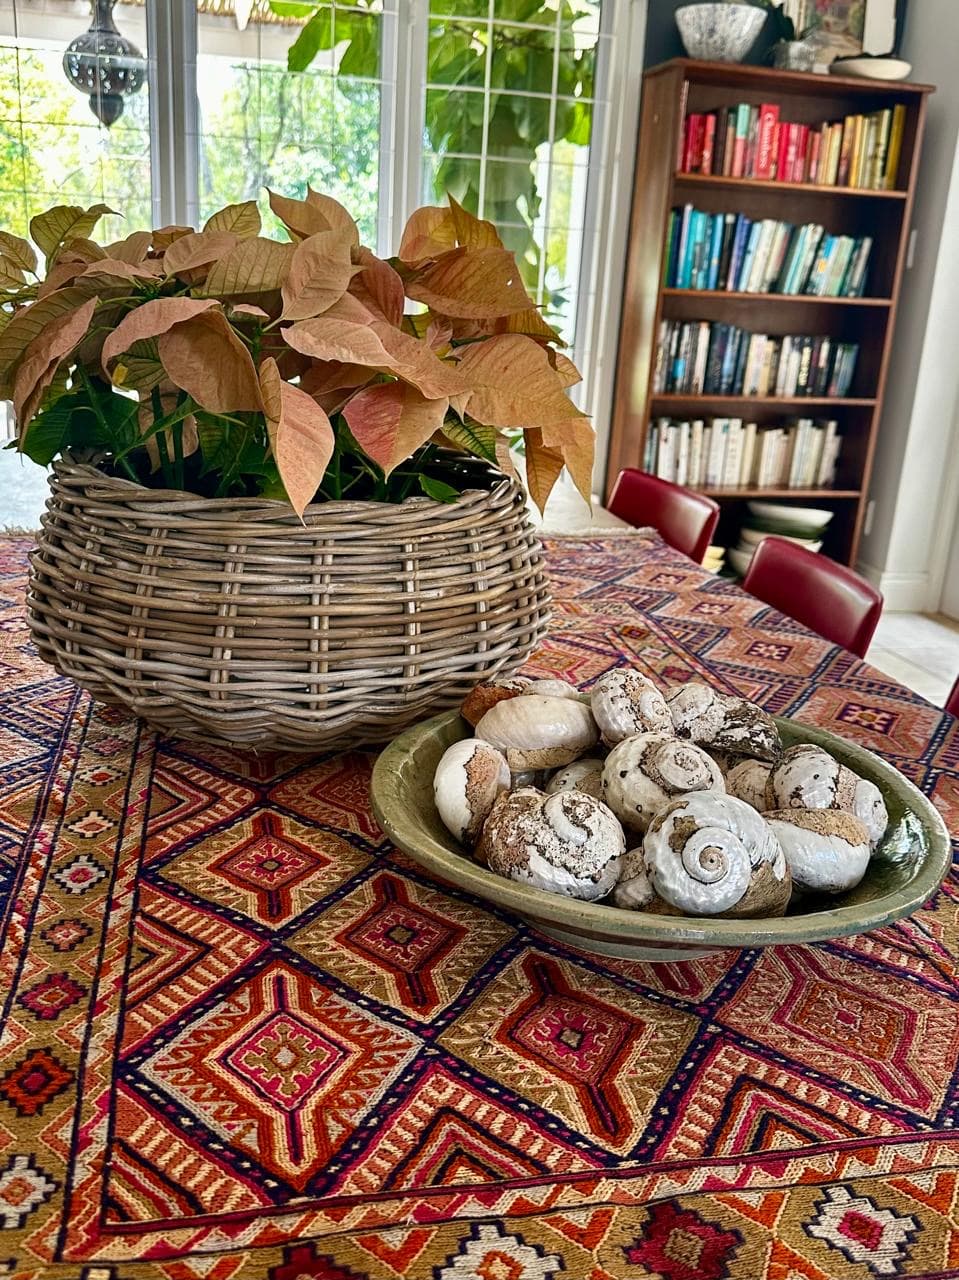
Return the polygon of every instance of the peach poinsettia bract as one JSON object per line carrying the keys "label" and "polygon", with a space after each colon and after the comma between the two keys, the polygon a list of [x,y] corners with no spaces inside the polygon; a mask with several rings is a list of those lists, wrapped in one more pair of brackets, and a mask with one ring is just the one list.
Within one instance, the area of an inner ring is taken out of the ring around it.
{"label": "peach poinsettia bract", "polygon": [[287,498],[300,516],[313,500],[353,496],[398,501],[414,490],[447,500],[476,479],[476,466],[454,461],[469,454],[512,472],[510,441],[523,432],[528,490],[541,509],[564,465],[588,502],[595,436],[588,420],[567,395],[579,375],[523,284],[516,262],[490,223],[474,217],[451,198],[448,208],[422,207],[408,221],[396,256],[386,261],[361,244],[356,223],[337,201],[310,190],[302,201],[270,193],[270,207],[289,238],[264,237],[255,201],[232,205],[211,216],[199,232],[181,225],[136,232],[107,245],[91,238],[108,207],[57,206],[30,221],[31,241],[0,231],[0,394],[14,401],[20,451],[45,464],[66,451],[153,487],[177,487],[213,496],[248,494]]}

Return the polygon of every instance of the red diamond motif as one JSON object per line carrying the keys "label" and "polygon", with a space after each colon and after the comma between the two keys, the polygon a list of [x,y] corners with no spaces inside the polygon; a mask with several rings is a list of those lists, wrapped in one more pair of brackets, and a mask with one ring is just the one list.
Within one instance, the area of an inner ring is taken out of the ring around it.
{"label": "red diamond motif", "polygon": [[283,832],[279,820],[273,814],[265,814],[253,819],[255,835],[211,864],[210,869],[238,888],[254,892],[266,920],[281,920],[291,911],[290,890],[321,868],[329,866],[329,859]]}
{"label": "red diamond motif", "polygon": [[417,1053],[420,1042],[363,1010],[358,1010],[278,960],[244,983],[227,998],[205,1011],[147,1059],[141,1070],[154,1087],[175,1099],[179,1108],[270,1174],[303,1191],[315,1176],[326,1172],[340,1147],[352,1135]]}

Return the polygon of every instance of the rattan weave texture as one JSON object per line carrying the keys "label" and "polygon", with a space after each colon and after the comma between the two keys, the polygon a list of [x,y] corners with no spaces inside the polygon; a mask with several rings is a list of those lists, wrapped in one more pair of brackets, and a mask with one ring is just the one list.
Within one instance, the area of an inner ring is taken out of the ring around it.
{"label": "rattan weave texture", "polygon": [[28,602],[32,635],[42,657],[101,701],[125,705],[153,725],[174,735],[260,749],[315,751],[386,741],[416,720],[457,704],[476,681],[510,673],[531,653],[549,623],[549,594],[540,545],[530,526],[521,489],[504,479],[490,491],[470,490],[448,505],[417,497],[398,505],[364,502],[328,502],[307,508],[304,528],[284,503],[254,499],[206,499],[183,493],[147,489],[75,463],[57,463],[32,569]]}

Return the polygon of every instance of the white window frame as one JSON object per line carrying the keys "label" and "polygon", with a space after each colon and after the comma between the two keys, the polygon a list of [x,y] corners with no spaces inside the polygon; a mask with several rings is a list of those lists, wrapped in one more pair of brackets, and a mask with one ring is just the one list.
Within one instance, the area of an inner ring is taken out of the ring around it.
{"label": "white window frame", "polygon": [[[596,477],[603,476],[613,398],[616,354],[622,306],[623,267],[627,248],[648,0],[603,0],[593,114],[593,141],[590,150],[573,356],[584,377],[574,394],[579,405],[592,414],[597,433]],[[147,0],[153,200],[156,224],[196,225],[199,212],[199,139],[197,97],[197,11],[193,0]],[[425,105],[429,0],[394,0],[384,5],[382,23],[378,253],[392,253],[406,218],[420,203],[423,124]]]}

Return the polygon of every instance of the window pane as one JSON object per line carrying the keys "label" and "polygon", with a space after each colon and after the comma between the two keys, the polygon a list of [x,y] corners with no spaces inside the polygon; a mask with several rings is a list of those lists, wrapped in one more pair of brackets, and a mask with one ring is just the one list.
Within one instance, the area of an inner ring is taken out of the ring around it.
{"label": "window pane", "polygon": [[[78,0],[52,8],[19,0],[0,0],[0,227],[25,235],[30,217],[56,203],[105,203],[125,216],[104,216],[96,231],[98,240],[111,240],[137,227],[151,225],[149,111],[145,9],[139,4],[118,2],[113,15],[118,29],[144,56],[119,69],[93,57],[74,64],[79,76],[102,90],[97,104],[106,124],[92,111],[90,93],[77,89],[67,78],[63,58],[68,45],[91,26],[90,6]],[[119,91],[129,82],[132,92]]]}
{"label": "window pane", "polygon": [[596,0],[432,0],[429,34],[424,156],[424,198],[440,203],[447,192],[500,228],[505,243],[515,251],[528,287],[553,320],[573,341],[586,208],[586,180],[593,120],[593,100],[601,4]]}
{"label": "window pane", "polygon": [[[382,3],[319,3],[304,36],[305,19],[278,14],[265,4],[257,4],[243,32],[233,17],[206,12],[211,6],[198,0],[198,83],[200,142],[199,202],[201,220],[226,204],[248,199],[258,200],[267,234],[280,234],[281,226],[270,212],[265,187],[288,196],[304,196],[308,185],[342,201],[357,219],[365,243],[376,243],[380,127]],[[302,47],[316,52],[304,71],[287,70],[288,50],[302,34]]]}

